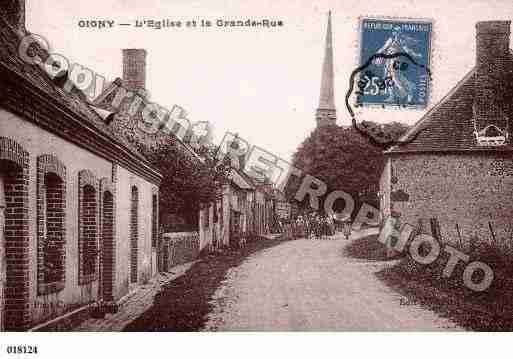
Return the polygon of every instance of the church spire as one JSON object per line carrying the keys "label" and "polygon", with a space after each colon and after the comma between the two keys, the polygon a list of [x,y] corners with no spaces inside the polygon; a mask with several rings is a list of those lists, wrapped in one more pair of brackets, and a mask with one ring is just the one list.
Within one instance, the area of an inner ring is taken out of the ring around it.
{"label": "church spire", "polygon": [[328,14],[328,20],[326,38],[326,44],[322,72],[320,92],[319,106],[316,113],[317,126],[331,125],[335,125],[336,121],[336,112],[334,100],[334,81],[333,58],[332,37],[331,10]]}

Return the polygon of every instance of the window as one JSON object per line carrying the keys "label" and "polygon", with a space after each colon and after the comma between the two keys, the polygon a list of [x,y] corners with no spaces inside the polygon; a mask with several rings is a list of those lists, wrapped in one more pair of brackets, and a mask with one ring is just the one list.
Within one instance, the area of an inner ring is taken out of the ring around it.
{"label": "window", "polygon": [[38,157],[37,162],[38,166],[37,177],[37,243],[38,295],[43,295],[59,291],[64,288],[65,278],[65,258],[66,252],[65,239],[65,216],[66,200],[65,179],[66,177],[64,165],[54,156],[50,155],[43,155]]}
{"label": "window", "polygon": [[99,223],[98,218],[99,214],[98,193],[98,182],[92,173],[87,170],[79,172],[79,239],[78,243],[79,249],[79,284],[86,284],[97,279],[98,253],[98,239]]}
{"label": "window", "polygon": [[41,279],[43,283],[55,283],[64,280],[64,262],[63,260],[65,252],[64,229],[64,206],[65,200],[63,191],[64,183],[55,173],[46,173],[44,177],[42,212],[43,221],[42,222],[42,241],[40,250],[42,250],[42,263],[41,267],[42,273]]}
{"label": "window", "polygon": [[82,276],[90,276],[96,274],[97,242],[97,205],[96,192],[95,188],[89,185],[83,186],[83,200],[81,217],[82,223],[82,236],[81,240],[82,258]]}

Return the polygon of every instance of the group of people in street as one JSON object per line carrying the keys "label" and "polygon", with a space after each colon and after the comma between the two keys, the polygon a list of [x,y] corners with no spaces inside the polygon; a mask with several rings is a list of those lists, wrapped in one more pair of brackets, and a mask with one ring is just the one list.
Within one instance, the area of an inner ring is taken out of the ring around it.
{"label": "group of people in street", "polygon": [[332,239],[336,231],[342,232],[346,240],[347,238],[348,240],[351,232],[351,225],[350,220],[339,222],[328,216],[322,216],[317,213],[311,213],[304,215],[300,215],[294,220],[280,220],[278,225],[280,232],[285,234],[285,237],[292,239],[306,238],[307,239]]}

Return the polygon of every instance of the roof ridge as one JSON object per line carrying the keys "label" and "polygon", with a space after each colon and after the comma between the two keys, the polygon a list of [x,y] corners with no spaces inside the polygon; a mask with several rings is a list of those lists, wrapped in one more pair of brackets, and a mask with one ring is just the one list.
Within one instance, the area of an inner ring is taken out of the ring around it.
{"label": "roof ridge", "polygon": [[[117,77],[114,81],[111,82],[107,88],[103,90],[101,94],[96,99],[92,101],[92,105],[111,111],[110,106],[102,104],[110,94],[121,89],[128,90],[123,84],[121,77]],[[159,133],[155,136],[163,136],[172,138],[176,141],[197,160],[203,161],[202,156],[188,143],[184,141],[185,135],[181,138],[174,133],[166,134],[159,130]],[[147,105],[152,103],[166,110],[167,114],[169,117],[175,106],[182,107],[174,104],[171,111],[158,103],[152,102],[145,96],[135,91],[133,91],[136,96],[140,96],[141,104]],[[132,118],[143,112],[140,105],[134,114],[130,114],[131,119]],[[193,124],[189,119],[190,127],[186,131],[192,130]],[[118,113],[122,106],[121,103],[114,113]]]}
{"label": "roof ridge", "polygon": [[[148,159],[118,133],[107,125],[94,109],[92,109],[90,103],[83,97],[77,91],[81,92],[78,88],[74,87],[70,92],[66,91],[60,86],[55,83],[43,68],[45,59],[42,64],[27,64],[22,60],[17,51],[18,46],[24,36],[32,35],[33,33],[24,28],[23,34],[14,29],[0,11],[0,32],[7,43],[3,44],[5,51],[0,57],[0,67],[24,80],[30,88],[45,94],[48,101],[72,113],[84,126],[93,128],[100,135],[106,136],[112,141],[123,147],[129,152],[133,154],[138,160],[149,163]],[[43,57],[50,54],[43,47],[38,47],[38,55]]]}
{"label": "roof ridge", "polygon": [[110,83],[107,87],[103,89],[101,93],[95,98],[90,101],[91,104],[95,106],[100,106],[101,104],[106,98],[108,96],[112,93],[112,91],[118,87],[118,83],[115,81],[122,80],[118,77],[116,77],[116,79]]}

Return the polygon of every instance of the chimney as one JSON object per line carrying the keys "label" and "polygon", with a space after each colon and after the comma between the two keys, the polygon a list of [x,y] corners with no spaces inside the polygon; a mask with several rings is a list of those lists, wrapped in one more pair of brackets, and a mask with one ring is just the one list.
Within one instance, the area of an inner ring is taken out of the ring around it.
{"label": "chimney", "polygon": [[509,48],[510,34],[510,25],[511,21],[483,21],[476,24],[476,75],[474,105],[474,118],[477,131],[483,131],[487,126],[492,125],[504,131],[507,127],[508,120],[505,116],[508,100],[505,96],[508,84],[505,82],[509,79],[510,65],[510,52]]}
{"label": "chimney", "polygon": [[123,83],[125,87],[130,90],[134,91],[146,88],[146,56],[147,54],[145,49],[123,49]]}
{"label": "chimney", "polygon": [[3,0],[2,2],[3,12],[11,26],[19,32],[24,33],[25,31],[25,0]]}

